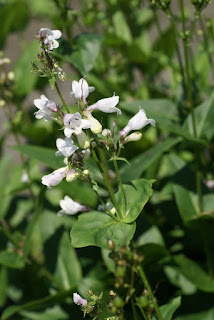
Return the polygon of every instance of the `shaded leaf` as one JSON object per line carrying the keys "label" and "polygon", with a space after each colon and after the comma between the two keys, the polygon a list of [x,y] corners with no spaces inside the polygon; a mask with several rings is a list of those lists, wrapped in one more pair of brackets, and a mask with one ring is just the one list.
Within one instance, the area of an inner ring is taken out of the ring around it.
{"label": "shaded leaf", "polygon": [[23,256],[14,251],[4,250],[6,251],[0,251],[0,264],[2,264],[4,266],[11,268],[19,269],[23,268],[25,264],[25,260]]}
{"label": "shaded leaf", "polygon": [[214,292],[214,279],[209,276],[197,263],[183,255],[176,255],[178,256],[174,256],[174,260],[177,266],[179,271],[191,282],[199,289],[206,292]]}
{"label": "shaded leaf", "polygon": [[18,60],[16,61],[14,69],[16,86],[16,94],[20,96],[24,96],[31,92],[35,85],[37,81],[38,77],[38,75],[34,73],[33,75],[31,72],[31,63],[32,59],[36,56],[40,49],[39,44],[37,40],[33,40],[24,50]]}
{"label": "shaded leaf", "polygon": [[19,145],[11,147],[21,153],[26,155],[32,158],[34,158],[45,164],[49,167],[54,168],[52,169],[57,169],[63,166],[65,166],[61,157],[56,157],[55,154],[55,150],[47,148],[30,145]]}
{"label": "shaded leaf", "polygon": [[[179,307],[181,303],[181,297],[177,297],[173,299],[169,302],[169,303],[160,307],[160,311],[162,316],[164,320],[171,320],[175,312]],[[153,318],[152,318],[153,320],[155,319]]]}
{"label": "shaded leaf", "polygon": [[158,160],[161,155],[173,147],[181,141],[181,138],[176,137],[178,138],[168,138],[151,148],[145,152],[143,154],[139,155],[130,161],[131,166],[125,165],[121,167],[120,172],[123,182],[128,182],[132,180],[140,177],[142,173],[146,170],[157,160]]}

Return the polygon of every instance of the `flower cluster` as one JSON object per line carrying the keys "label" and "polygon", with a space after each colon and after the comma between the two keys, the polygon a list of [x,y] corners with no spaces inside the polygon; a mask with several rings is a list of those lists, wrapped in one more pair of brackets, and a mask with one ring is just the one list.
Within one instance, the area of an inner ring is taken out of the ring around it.
{"label": "flower cluster", "polygon": [[[53,120],[62,126],[64,137],[56,139],[56,148],[57,146],[56,156],[63,156],[64,160],[65,166],[56,170],[49,174],[42,177],[42,183],[49,188],[56,186],[65,178],[68,183],[78,178],[85,179],[92,187],[95,183],[91,177],[85,161],[88,159],[96,146],[112,151],[112,154],[119,156],[121,146],[130,141],[135,141],[140,139],[142,135],[139,131],[128,135],[132,131],[140,130],[148,124],[155,126],[155,121],[152,119],[147,119],[145,111],[141,107],[137,114],[129,120],[127,126],[120,131],[119,135],[115,135],[115,132],[103,127],[99,121],[92,114],[97,110],[105,113],[116,113],[118,117],[122,112],[117,106],[119,102],[119,97],[115,94],[111,97],[98,100],[96,103],[89,105],[87,101],[88,95],[96,89],[92,86],[89,86],[85,78],[82,78],[78,81],[72,81],[72,91],[69,96],[76,98],[79,108],[79,112],[72,113],[62,98],[63,106],[59,106],[54,102],[50,100],[43,94],[39,99],[34,99],[34,104],[39,109],[35,113],[35,117],[47,121]],[[52,60],[51,51],[59,46],[58,40],[61,36],[60,30],[52,30],[45,28],[41,28],[38,34],[38,38],[41,44],[42,51],[45,51],[45,56],[48,66]],[[58,214],[74,214],[80,211],[85,211],[86,207],[79,205],[67,196],[61,201],[60,205],[62,209]],[[48,72],[52,73],[51,66]]]}

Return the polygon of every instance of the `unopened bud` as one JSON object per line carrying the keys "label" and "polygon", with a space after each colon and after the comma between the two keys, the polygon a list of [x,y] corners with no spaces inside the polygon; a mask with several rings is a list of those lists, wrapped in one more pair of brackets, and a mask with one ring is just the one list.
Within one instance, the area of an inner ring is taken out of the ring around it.
{"label": "unopened bud", "polygon": [[71,182],[75,180],[79,177],[80,173],[79,172],[76,172],[72,173],[66,176],[66,180],[67,182]]}
{"label": "unopened bud", "polygon": [[89,170],[85,169],[83,172],[84,175],[88,175],[89,174]]}
{"label": "unopened bud", "polygon": [[5,105],[5,100],[0,100],[0,107],[4,107]]}
{"label": "unopened bud", "polygon": [[111,251],[114,251],[115,250],[115,246],[113,241],[110,239],[108,241],[108,246]]}
{"label": "unopened bud", "polygon": [[142,133],[140,132],[135,132],[129,135],[125,138],[124,143],[130,142],[133,141],[137,141],[141,139],[142,135]]}
{"label": "unopened bud", "polygon": [[112,135],[110,130],[108,129],[103,129],[102,134],[103,136],[107,137],[111,137],[111,135]]}
{"label": "unopened bud", "polygon": [[114,207],[109,211],[114,215],[115,215],[116,211],[115,207]]}
{"label": "unopened bud", "polygon": [[13,81],[15,77],[14,73],[15,72],[12,71],[8,72],[7,77],[10,81]]}

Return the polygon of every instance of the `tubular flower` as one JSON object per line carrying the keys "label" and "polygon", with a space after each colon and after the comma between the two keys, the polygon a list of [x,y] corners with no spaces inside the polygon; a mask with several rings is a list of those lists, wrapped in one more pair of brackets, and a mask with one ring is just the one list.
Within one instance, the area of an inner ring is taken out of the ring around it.
{"label": "tubular flower", "polygon": [[121,110],[115,107],[118,104],[119,100],[119,96],[114,96],[116,95],[112,96],[112,97],[99,100],[94,104],[88,107],[87,110],[92,112],[96,109],[97,109],[103,112],[107,113],[111,113],[116,112],[118,116],[119,115],[122,113]]}
{"label": "tubular flower", "polygon": [[51,116],[52,112],[56,112],[57,111],[57,107],[55,103],[52,101],[47,99],[45,95],[41,95],[40,99],[35,99],[34,101],[34,105],[39,109],[38,111],[34,113],[36,118],[39,119],[44,118],[45,121],[49,121],[51,118]]}
{"label": "tubular flower", "polygon": [[84,211],[88,208],[85,206],[81,205],[77,202],[73,201],[70,197],[66,195],[63,200],[60,200],[60,207],[63,209],[58,212],[58,215],[66,214],[69,215],[73,215],[81,211]]}
{"label": "tubular flower", "polygon": [[150,124],[153,126],[155,126],[155,120],[151,119],[148,119],[144,110],[139,107],[139,111],[135,116],[130,119],[127,125],[124,129],[120,131],[120,137],[122,137],[124,138],[130,131],[135,130],[139,130],[146,126],[146,125]]}
{"label": "tubular flower", "polygon": [[75,293],[73,293],[73,300],[75,304],[83,306],[87,305],[88,301],[87,303],[87,300],[82,298],[79,294]]}
{"label": "tubular flower", "polygon": [[91,123],[91,127],[90,130],[95,134],[97,134],[101,132],[102,130],[102,126],[98,120],[92,116],[91,112],[86,110],[86,111],[83,112],[84,114]]}
{"label": "tubular flower", "polygon": [[42,184],[46,185],[49,189],[54,186],[55,186],[60,183],[67,174],[68,172],[68,167],[63,167],[54,171],[50,174],[46,175],[42,177]]}
{"label": "tubular flower", "polygon": [[61,139],[59,138],[56,140],[56,144],[59,151],[58,150],[55,154],[56,156],[60,156],[62,155],[66,157],[68,157],[72,155],[78,148],[79,147],[75,146],[73,140],[70,138],[65,137],[65,139]]}
{"label": "tubular flower", "polygon": [[78,137],[78,134],[82,133],[82,129],[88,129],[92,126],[90,121],[83,119],[79,112],[74,113],[76,114],[66,114],[64,118],[64,127],[65,125],[64,133],[66,137],[70,138],[73,133],[75,133]]}
{"label": "tubular flower", "polygon": [[40,39],[45,37],[44,44],[47,45],[49,50],[52,50],[59,47],[59,45],[58,41],[55,40],[58,39],[62,36],[62,35],[61,31],[57,30],[51,30],[47,28],[41,28],[39,31],[38,35]]}
{"label": "tubular flower", "polygon": [[83,78],[81,78],[78,83],[76,80],[72,81],[72,92],[70,93],[71,97],[76,96],[74,97],[80,100],[83,100],[84,104],[86,101],[87,96],[88,98],[89,93],[94,91],[96,89],[93,87],[89,87],[87,81]]}

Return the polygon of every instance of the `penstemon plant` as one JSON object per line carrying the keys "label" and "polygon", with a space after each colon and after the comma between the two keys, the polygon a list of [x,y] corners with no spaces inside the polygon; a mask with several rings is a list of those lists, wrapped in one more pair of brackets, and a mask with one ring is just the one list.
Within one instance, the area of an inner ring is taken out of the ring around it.
{"label": "penstemon plant", "polygon": [[[53,50],[59,46],[57,39],[61,37],[61,31],[42,28],[38,33],[37,37],[40,43],[41,51],[38,57],[41,66],[33,64],[33,72],[37,72],[42,76],[48,78],[52,87],[56,89],[62,102],[62,106],[58,105],[44,95],[34,101],[34,105],[39,109],[35,113],[35,117],[47,121],[56,121],[65,136],[56,140],[56,157],[64,157],[64,167],[59,168],[51,173],[42,177],[42,183],[49,189],[57,185],[64,179],[69,183],[77,179],[81,179],[87,182],[96,194],[100,202],[98,209],[94,211],[88,207],[74,201],[67,195],[60,202],[61,209],[57,215],[73,215],[77,213],[81,213],[71,229],[71,243],[73,247],[78,248],[89,246],[97,246],[110,251],[115,262],[116,286],[117,290],[122,286],[126,287],[125,297],[121,298],[114,291],[110,292],[111,300],[107,307],[114,316],[105,319],[123,319],[123,307],[130,302],[133,310],[133,317],[137,319],[136,304],[145,320],[155,314],[158,320],[162,319],[158,305],[141,265],[142,258],[135,249],[130,250],[129,246],[135,233],[136,225],[136,220],[152,194],[152,185],[155,180],[139,179],[123,185],[119,170],[118,161],[128,161],[120,156],[127,143],[141,139],[142,135],[139,131],[149,124],[155,127],[155,120],[147,118],[145,111],[139,105],[139,112],[130,119],[125,127],[119,131],[117,126],[117,122],[115,118],[112,128],[104,128],[94,116],[95,111],[100,111],[107,114],[115,112],[117,116],[121,116],[121,111],[117,106],[119,102],[119,96],[114,95],[108,98],[101,99],[90,105],[87,100],[89,95],[95,88],[89,86],[85,78],[72,82],[72,91],[69,96],[76,98],[79,111],[72,113],[65,101],[55,79],[65,80],[65,74],[59,66],[57,61],[53,57]],[[89,315],[94,319],[98,319],[103,310],[99,306],[103,294],[97,295],[89,291],[90,302],[84,299],[77,293],[73,294],[74,303],[81,306],[84,313]],[[103,200],[102,191],[91,169],[94,164],[102,177],[103,185],[108,193],[108,201]],[[108,162],[113,162],[118,185],[112,186],[107,165]],[[141,281],[139,288],[135,288],[135,274]],[[105,161],[102,160],[101,152],[106,152]],[[129,278],[128,283],[124,284],[124,278]],[[146,302],[142,302],[142,297]],[[138,295],[143,292],[142,296]]]}

